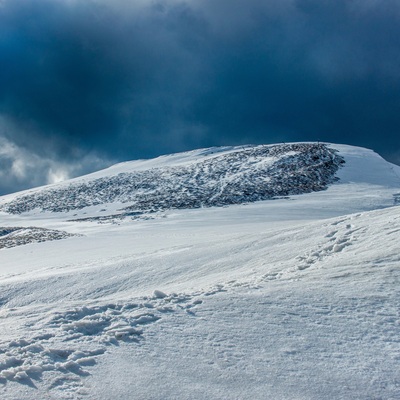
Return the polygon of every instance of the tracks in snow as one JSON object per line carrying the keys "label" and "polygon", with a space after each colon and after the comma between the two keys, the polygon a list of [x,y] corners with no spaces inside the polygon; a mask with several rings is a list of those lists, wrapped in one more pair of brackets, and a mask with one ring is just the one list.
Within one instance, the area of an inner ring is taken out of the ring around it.
{"label": "tracks in snow", "polygon": [[321,267],[327,258],[334,257],[343,251],[348,247],[353,245],[358,239],[359,235],[363,235],[367,229],[364,227],[357,227],[353,220],[359,216],[359,214],[356,215],[340,219],[327,225],[325,230],[327,231],[323,236],[319,243],[312,247],[305,250],[303,254],[299,255],[295,258],[295,264],[288,267],[283,267],[280,271],[276,272],[268,273],[262,276],[262,281],[268,281],[278,279],[297,279],[299,276],[299,271],[303,271],[313,267]]}
{"label": "tracks in snow", "polygon": [[309,250],[302,255],[297,257],[297,260],[301,262],[298,266],[298,270],[304,270],[319,262],[321,262],[327,257],[334,256],[334,253],[340,253],[347,247],[352,245],[356,239],[355,233],[362,228],[357,228],[349,222],[348,218],[331,224],[331,231],[324,236],[328,239],[328,243],[321,244],[317,248]]}
{"label": "tracks in snow", "polygon": [[[166,295],[159,291],[155,291],[153,297],[140,299],[136,302],[112,303],[100,306],[89,306],[79,307],[55,313],[46,321],[31,327],[31,336],[12,341],[8,343],[0,343],[0,384],[4,385],[8,382],[15,382],[35,388],[44,385],[47,390],[61,390],[67,398],[85,394],[83,378],[91,373],[86,368],[96,364],[97,358],[106,352],[109,346],[118,345],[119,341],[138,343],[143,339],[145,326],[160,320],[166,313],[183,312],[194,316],[194,308],[203,302],[199,298],[200,294],[194,295],[176,294]],[[211,294],[204,291],[203,295]]]}
{"label": "tracks in snow", "polygon": [[[181,313],[190,317],[196,316],[196,309],[207,297],[239,288],[257,289],[266,285],[269,281],[279,279],[288,280],[301,278],[305,271],[312,267],[320,267],[327,258],[337,256],[358,241],[360,235],[367,230],[366,226],[357,227],[354,220],[358,215],[338,220],[322,227],[318,232],[322,235],[314,246],[305,250],[304,253],[287,262],[282,270],[245,278],[241,281],[235,280],[213,286],[212,288],[191,293],[174,293],[168,294],[155,290],[152,296],[100,305],[73,307],[56,312],[33,324],[29,328],[30,334],[8,343],[0,343],[0,384],[7,385],[16,383],[49,391],[61,391],[64,398],[75,398],[89,393],[85,385],[85,377],[90,375],[90,368],[96,364],[99,357],[122,341],[138,345],[145,339],[147,327],[172,314]],[[13,309],[9,309],[7,314],[2,309],[6,318],[13,317]],[[28,313],[27,309],[14,309],[18,313]]]}

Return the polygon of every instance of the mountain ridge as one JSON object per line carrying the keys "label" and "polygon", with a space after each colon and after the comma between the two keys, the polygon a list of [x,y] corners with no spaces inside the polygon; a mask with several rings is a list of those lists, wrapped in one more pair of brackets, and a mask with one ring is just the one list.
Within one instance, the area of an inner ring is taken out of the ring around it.
{"label": "mountain ridge", "polygon": [[241,148],[204,149],[202,158],[192,159],[186,164],[159,166],[153,164],[152,168],[135,170],[88,180],[88,176],[68,182],[29,193],[18,195],[11,201],[0,204],[0,210],[13,214],[19,214],[37,209],[41,211],[60,212],[67,212],[95,205],[118,202],[125,204],[123,208],[124,212],[153,212],[171,209],[194,208],[231,205],[323,190],[337,179],[335,174],[344,160],[336,151],[321,143],[297,143],[291,144],[249,146]]}

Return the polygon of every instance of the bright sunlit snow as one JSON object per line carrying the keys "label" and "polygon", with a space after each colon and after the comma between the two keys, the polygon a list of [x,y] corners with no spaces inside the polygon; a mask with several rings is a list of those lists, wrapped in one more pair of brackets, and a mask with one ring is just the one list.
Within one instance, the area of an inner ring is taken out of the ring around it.
{"label": "bright sunlit snow", "polygon": [[212,148],[122,164],[80,178],[0,198],[0,397],[6,399],[284,399],[400,399],[400,169],[368,149],[332,144],[292,144],[282,148],[270,146]]}

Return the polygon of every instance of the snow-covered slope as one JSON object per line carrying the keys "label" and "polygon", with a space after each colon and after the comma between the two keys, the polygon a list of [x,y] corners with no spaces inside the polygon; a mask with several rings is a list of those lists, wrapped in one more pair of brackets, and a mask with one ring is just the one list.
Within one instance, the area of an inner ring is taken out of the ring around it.
{"label": "snow-covered slope", "polygon": [[[0,394],[4,399],[138,399],[347,399],[400,398],[400,380],[398,372],[400,357],[400,245],[400,168],[387,162],[370,150],[335,144],[291,144],[287,145],[209,149],[122,164],[75,180],[0,198],[1,239],[30,227],[49,237],[64,232],[69,238],[0,249]],[[200,194],[202,208],[155,207],[157,187],[147,191],[153,206],[138,208],[138,198],[122,190],[115,196],[121,174],[149,174],[162,185],[164,205],[168,194]],[[52,209],[49,193],[55,204],[73,204],[64,196],[68,191],[87,203],[83,206]],[[98,202],[83,189],[95,184],[107,182]],[[230,191],[226,203],[205,201],[227,185]],[[268,186],[268,197],[251,197],[256,183]],[[304,189],[295,188],[301,175]],[[290,192],[278,192],[279,185]]]}
{"label": "snow-covered slope", "polygon": [[335,180],[334,176],[343,160],[335,151],[322,144],[309,143],[309,144],[298,143],[285,145],[265,146],[250,146],[222,151],[205,151],[189,155],[185,153],[179,157],[175,156],[175,162],[165,157],[149,163],[145,169],[142,163],[126,163],[122,166],[104,171],[104,175],[99,177],[91,176],[21,195],[0,206],[3,211],[14,214],[25,213],[36,209],[42,211],[63,212],[112,203],[123,203],[125,215],[131,212],[139,213],[173,209],[190,209],[194,208],[230,205],[269,199],[279,196],[284,196],[322,190]]}

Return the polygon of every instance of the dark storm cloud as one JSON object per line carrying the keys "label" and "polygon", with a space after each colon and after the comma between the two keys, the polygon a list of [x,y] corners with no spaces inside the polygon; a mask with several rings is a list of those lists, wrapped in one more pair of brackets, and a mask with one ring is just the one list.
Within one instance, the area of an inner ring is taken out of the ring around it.
{"label": "dark storm cloud", "polygon": [[[0,136],[24,154],[32,154],[54,166],[80,162],[80,167],[73,171],[79,173],[112,160],[146,157],[201,146],[298,140],[318,140],[349,143],[373,148],[393,160],[400,155],[400,40],[400,3],[396,1],[358,0],[245,0],[138,1],[30,0],[2,0],[0,4],[0,117]],[[10,159],[3,155],[2,168],[6,168]],[[85,164],[83,154],[92,161]]]}

